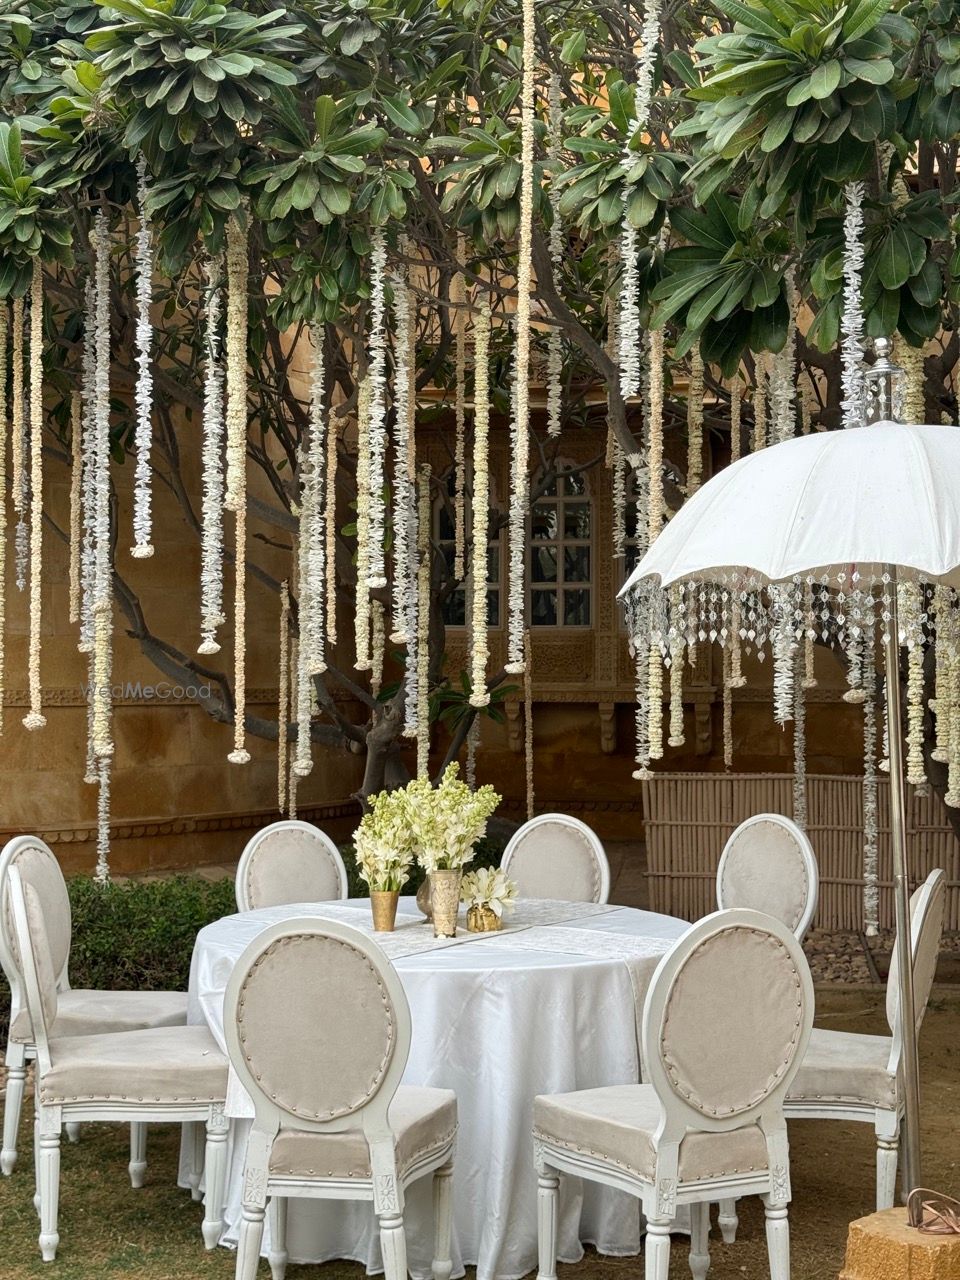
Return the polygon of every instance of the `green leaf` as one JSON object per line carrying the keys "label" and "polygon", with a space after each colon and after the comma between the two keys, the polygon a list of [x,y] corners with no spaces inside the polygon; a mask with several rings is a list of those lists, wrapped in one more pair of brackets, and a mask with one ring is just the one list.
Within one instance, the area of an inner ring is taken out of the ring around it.
{"label": "green leaf", "polygon": [[324,142],[328,140],[337,110],[337,105],[334,99],[328,95],[323,95],[317,99],[314,107],[315,133],[319,141]]}
{"label": "green leaf", "polygon": [[572,65],[582,60],[586,52],[587,44],[587,32],[583,29],[569,33],[561,47],[560,60],[566,65]]}
{"label": "green leaf", "polygon": [[838,87],[842,76],[842,68],[840,62],[836,60],[832,60],[814,69],[810,79],[810,95],[817,100],[822,100],[829,97]]}

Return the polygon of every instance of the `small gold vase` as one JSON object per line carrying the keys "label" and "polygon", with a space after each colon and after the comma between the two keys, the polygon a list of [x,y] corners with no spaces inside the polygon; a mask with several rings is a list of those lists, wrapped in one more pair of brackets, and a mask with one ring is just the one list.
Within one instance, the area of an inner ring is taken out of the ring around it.
{"label": "small gold vase", "polygon": [[487,905],[473,905],[468,909],[466,919],[467,931],[478,933],[498,931],[502,929],[502,918]]}
{"label": "small gold vase", "polygon": [[387,890],[385,891],[371,891],[370,896],[374,931],[379,932],[394,932],[399,898],[399,890]]}
{"label": "small gold vase", "polygon": [[456,935],[462,873],[460,869],[433,870],[430,874],[430,888],[432,917],[435,937],[452,937]]}

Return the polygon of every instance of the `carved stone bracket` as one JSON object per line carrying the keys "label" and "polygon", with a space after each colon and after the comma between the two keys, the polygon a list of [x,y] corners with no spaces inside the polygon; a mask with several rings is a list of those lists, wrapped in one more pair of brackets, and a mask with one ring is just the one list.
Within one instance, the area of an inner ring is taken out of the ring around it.
{"label": "carved stone bracket", "polygon": [[616,704],[612,702],[601,702],[598,706],[600,725],[600,737],[601,751],[605,754],[614,754],[617,746],[616,723]]}

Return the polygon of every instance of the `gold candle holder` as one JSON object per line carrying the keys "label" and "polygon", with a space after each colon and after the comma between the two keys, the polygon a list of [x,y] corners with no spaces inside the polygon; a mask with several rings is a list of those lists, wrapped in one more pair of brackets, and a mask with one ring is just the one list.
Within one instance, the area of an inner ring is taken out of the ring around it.
{"label": "gold candle holder", "polygon": [[467,912],[466,922],[468,931],[477,933],[498,931],[502,929],[502,918],[487,905],[472,905]]}

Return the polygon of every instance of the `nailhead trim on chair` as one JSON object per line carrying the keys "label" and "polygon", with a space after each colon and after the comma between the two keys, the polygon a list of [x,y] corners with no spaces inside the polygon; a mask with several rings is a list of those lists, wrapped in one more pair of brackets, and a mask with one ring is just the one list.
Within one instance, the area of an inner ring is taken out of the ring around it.
{"label": "nailhead trim on chair", "polygon": [[[534,1128],[534,1138],[567,1151],[586,1155],[618,1168],[640,1181],[651,1184],[655,1181],[654,1177],[625,1162],[615,1159],[607,1153],[561,1140],[540,1129]],[[718,1172],[708,1175],[712,1178],[767,1172],[767,1165],[719,1170]],[[680,1179],[680,1186],[685,1181]]]}
{"label": "nailhead trim on chair", "polygon": [[[455,1126],[440,1139],[435,1142],[424,1145],[411,1153],[409,1158],[402,1168],[398,1168],[398,1173],[409,1167],[418,1161],[422,1156],[442,1150],[457,1136],[457,1126]],[[335,1174],[333,1170],[327,1170],[326,1174],[318,1173],[315,1169],[303,1170],[296,1170],[292,1168],[274,1168],[270,1169],[271,1176],[305,1176],[321,1178],[343,1177],[341,1174]],[[363,1174],[357,1174],[352,1171],[345,1176],[352,1179],[356,1178],[361,1181],[368,1180],[371,1175]]]}

